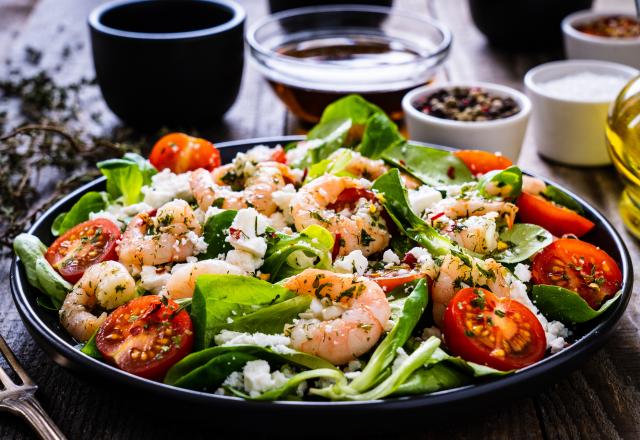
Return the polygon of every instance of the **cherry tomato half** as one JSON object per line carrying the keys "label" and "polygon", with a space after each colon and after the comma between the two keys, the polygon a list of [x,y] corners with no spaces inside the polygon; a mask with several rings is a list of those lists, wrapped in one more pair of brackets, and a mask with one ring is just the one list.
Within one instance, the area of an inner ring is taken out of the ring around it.
{"label": "cherry tomato half", "polygon": [[57,270],[64,279],[73,284],[79,280],[87,268],[102,261],[117,260],[116,245],[121,236],[120,229],[112,222],[106,219],[99,218],[76,225],[61,236],[49,247],[45,255],[46,260]]}
{"label": "cherry tomato half", "polygon": [[447,346],[455,354],[466,360],[489,366],[501,370],[519,369],[537,362],[544,356],[546,349],[546,338],[543,328],[533,313],[524,305],[509,298],[499,298],[486,289],[469,287],[462,289],[452,298],[445,311],[443,326],[443,332]]}
{"label": "cherry tomato half", "polygon": [[521,222],[535,224],[541,226],[546,229],[554,235],[560,237],[566,234],[573,234],[579,237],[587,233],[594,227],[594,223],[569,209],[546,200],[540,196],[523,193],[518,198],[516,202],[518,208],[518,216]]}
{"label": "cherry tomato half", "polygon": [[622,284],[622,274],[617,264],[607,253],[593,245],[580,240],[564,238],[553,242],[535,257],[532,266],[532,279],[535,284],[545,284],[559,286],[576,292],[594,309],[599,308],[602,303],[619,291]]}
{"label": "cherry tomato half", "polygon": [[99,329],[96,338],[96,345],[106,360],[123,370],[138,376],[156,380],[161,380],[169,368],[192,351],[193,339],[193,332],[191,319],[186,311],[180,309],[177,303],[169,299],[163,300],[154,294],[137,298],[113,311]]}
{"label": "cherry tomato half", "polygon": [[388,293],[400,286],[425,276],[425,275],[418,272],[409,272],[406,270],[388,270],[381,272],[377,272],[365,275],[379,285],[385,293]]}
{"label": "cherry tomato half", "polygon": [[212,170],[221,164],[221,160],[219,152],[212,143],[204,139],[189,136],[183,133],[171,133],[163,137],[154,145],[149,158],[151,164],[159,170],[168,169],[175,173],[182,173],[200,168]]}
{"label": "cherry tomato half", "polygon": [[271,159],[272,160],[280,163],[287,164],[286,152],[285,151],[281,146],[276,146],[278,147],[273,148]]}
{"label": "cherry tomato half", "polygon": [[484,174],[493,170],[499,170],[506,169],[514,164],[506,157],[485,151],[477,150],[459,150],[452,153],[462,160],[473,175]]}

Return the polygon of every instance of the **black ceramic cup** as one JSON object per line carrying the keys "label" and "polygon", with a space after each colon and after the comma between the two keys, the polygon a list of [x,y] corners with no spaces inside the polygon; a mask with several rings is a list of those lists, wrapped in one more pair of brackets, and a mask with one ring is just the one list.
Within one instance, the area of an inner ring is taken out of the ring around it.
{"label": "black ceramic cup", "polygon": [[97,7],[88,18],[96,77],[103,96],[109,108],[124,121],[133,126],[151,128],[162,126],[188,126],[205,127],[218,121],[231,106],[238,95],[244,64],[244,45],[243,40],[245,13],[242,7],[230,0],[117,0]]}

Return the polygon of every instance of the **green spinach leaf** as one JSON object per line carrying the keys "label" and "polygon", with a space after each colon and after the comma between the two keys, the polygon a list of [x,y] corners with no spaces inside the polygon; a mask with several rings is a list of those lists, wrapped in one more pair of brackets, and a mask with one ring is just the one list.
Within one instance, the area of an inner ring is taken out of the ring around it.
{"label": "green spinach leaf", "polygon": [[553,242],[553,235],[545,229],[537,225],[522,223],[517,223],[510,229],[506,230],[500,234],[500,240],[508,244],[509,248],[494,254],[493,258],[502,263],[514,264],[526,260]]}
{"label": "green spinach leaf", "polygon": [[580,204],[572,197],[563,191],[556,187],[552,185],[547,185],[545,190],[540,194],[545,198],[558,204],[574,211],[581,215],[585,215],[584,210]]}
{"label": "green spinach leaf", "polygon": [[425,394],[448,389],[456,388],[470,384],[472,382],[471,378],[458,370],[450,367],[442,363],[438,363],[428,368],[421,368],[413,372],[404,383],[401,384],[393,394],[395,396],[401,396]]}
{"label": "green spinach leaf", "polygon": [[404,143],[402,144],[397,144],[386,150],[382,155],[383,159],[404,170],[426,184],[433,186],[462,183],[474,180],[472,174],[463,162],[453,154],[449,152],[429,147]]}
{"label": "green spinach leaf", "polygon": [[227,231],[235,218],[237,211],[233,210],[225,210],[208,218],[204,226],[203,231],[204,240],[207,244],[207,251],[198,255],[199,260],[219,258],[218,255],[225,254],[232,249],[232,245],[225,241],[227,235]]}
{"label": "green spinach leaf", "polygon": [[516,166],[512,166],[502,170],[494,170],[487,173],[479,180],[478,189],[481,195],[488,198],[495,197],[501,197],[507,199],[512,200],[518,197],[522,190],[522,171]]}
{"label": "green spinach leaf", "polygon": [[405,140],[399,132],[395,123],[384,113],[373,113],[366,122],[366,127],[363,134],[362,140],[357,149],[362,155],[374,159],[379,159],[386,150],[394,145],[405,142]]}
{"label": "green spinach leaf", "polygon": [[196,349],[202,349],[212,345],[214,336],[223,329],[227,329],[233,321],[268,306],[279,303],[293,297],[293,294],[283,287],[254,278],[240,275],[201,275],[197,279],[191,307],[191,315],[194,327]]}
{"label": "green spinach leaf", "polygon": [[532,289],[532,300],[546,318],[552,320],[557,320],[567,324],[583,323],[593,319],[599,316],[615,303],[622,295],[622,291],[617,292],[614,296],[601,305],[601,307],[597,310],[592,309],[585,300],[580,297],[580,295],[572,291],[561,287],[548,285],[534,285]]}

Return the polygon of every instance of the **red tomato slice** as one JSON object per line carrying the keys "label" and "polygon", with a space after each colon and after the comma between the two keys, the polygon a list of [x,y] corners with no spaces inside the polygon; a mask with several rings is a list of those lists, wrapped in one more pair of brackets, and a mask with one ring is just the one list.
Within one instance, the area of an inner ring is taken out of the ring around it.
{"label": "red tomato slice", "polygon": [[97,347],[107,361],[132,374],[155,380],[161,380],[169,368],[192,351],[193,339],[193,331],[191,319],[186,311],[180,309],[177,303],[171,300],[162,300],[159,296],[151,295],[137,298],[113,311],[99,329],[96,338]]}
{"label": "red tomato slice", "polygon": [[587,233],[594,227],[594,223],[571,210],[546,200],[541,197],[525,193],[521,193],[516,202],[518,208],[518,216],[521,222],[526,223],[532,223],[543,227],[554,235],[559,237],[568,234],[573,234],[579,237]]}
{"label": "red tomato slice", "polygon": [[80,279],[87,268],[102,261],[117,260],[116,245],[121,236],[119,227],[109,220],[100,218],[82,223],[69,230],[57,239],[48,249],[45,255],[47,260],[61,275],[67,281],[74,284]]}
{"label": "red tomato slice", "polygon": [[546,350],[546,338],[543,328],[533,313],[524,305],[509,298],[499,298],[486,289],[469,287],[461,290],[452,298],[445,311],[443,326],[443,331],[447,347],[455,354],[466,360],[489,366],[501,370],[519,369],[532,364],[543,358]]}
{"label": "red tomato slice", "polygon": [[593,309],[598,309],[602,303],[619,291],[622,284],[622,274],[617,264],[607,253],[593,245],[580,240],[564,238],[553,242],[535,257],[532,266],[532,279],[535,284],[545,284],[558,286],[577,292]]}
{"label": "red tomato slice", "polygon": [[459,150],[452,153],[462,160],[473,175],[484,174],[493,170],[499,170],[506,169],[514,164],[506,157],[489,152],[480,150]]}
{"label": "red tomato slice", "polygon": [[150,162],[159,170],[168,169],[175,173],[183,173],[201,168],[212,170],[221,164],[221,160],[219,152],[212,143],[204,139],[189,136],[183,133],[172,133],[163,137],[154,145],[149,158]]}
{"label": "red tomato slice", "polygon": [[276,146],[273,150],[271,158],[273,161],[278,162],[283,164],[287,164],[286,152],[284,150],[281,146]]}
{"label": "red tomato slice", "polygon": [[407,272],[407,270],[387,270],[389,271],[378,272],[365,275],[377,284],[382,288],[385,293],[388,293],[400,286],[425,276],[425,275],[418,272]]}

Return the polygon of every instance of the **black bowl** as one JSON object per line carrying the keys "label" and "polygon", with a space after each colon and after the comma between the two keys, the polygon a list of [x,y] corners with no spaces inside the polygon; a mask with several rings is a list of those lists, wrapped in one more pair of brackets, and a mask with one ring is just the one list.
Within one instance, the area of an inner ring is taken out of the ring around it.
{"label": "black bowl", "polygon": [[490,43],[498,48],[517,51],[558,48],[562,47],[561,20],[572,12],[591,8],[593,0],[469,0],[471,15],[476,26],[487,38]]}
{"label": "black bowl", "polygon": [[[17,258],[13,261],[11,273],[11,286],[15,304],[26,327],[43,349],[58,363],[83,374],[96,383],[110,386],[117,385],[128,388],[127,399],[137,398],[152,402],[161,401],[172,408],[172,415],[210,420],[214,413],[218,420],[232,421],[253,420],[243,424],[243,429],[265,432],[282,432],[282,426],[309,428],[309,418],[331,421],[330,425],[345,430],[378,430],[385,429],[397,432],[450,413],[459,414],[461,410],[476,408],[493,400],[502,400],[540,391],[540,385],[556,380],[579,365],[609,337],[626,308],[632,293],[632,266],[628,252],[621,238],[604,216],[580,198],[567,191],[581,204],[587,215],[597,226],[584,238],[600,246],[620,264],[623,275],[623,295],[610,309],[589,324],[575,329],[575,340],[570,347],[512,375],[459,388],[426,395],[365,402],[305,402],[297,401],[257,402],[177,388],[131,375],[81,353],[74,347],[75,343],[59,324],[57,314],[38,306],[36,302],[38,292],[28,284],[22,264]],[[81,195],[88,191],[104,189],[104,179],[98,179],[69,194],[40,217],[29,231],[46,243],[53,242],[50,226],[58,214],[69,209]],[[260,144],[272,146],[302,139],[297,136],[228,142],[217,145],[221,149],[223,162],[228,162],[238,153]],[[331,432],[334,428],[318,426],[319,432]],[[157,403],[150,406],[157,409]]]}
{"label": "black bowl", "polygon": [[98,6],[88,18],[96,77],[103,96],[109,108],[125,122],[138,127],[153,128],[163,125],[205,127],[219,120],[234,102],[238,94],[244,65],[244,45],[243,40],[245,13],[241,6],[229,0],[119,0]]}

